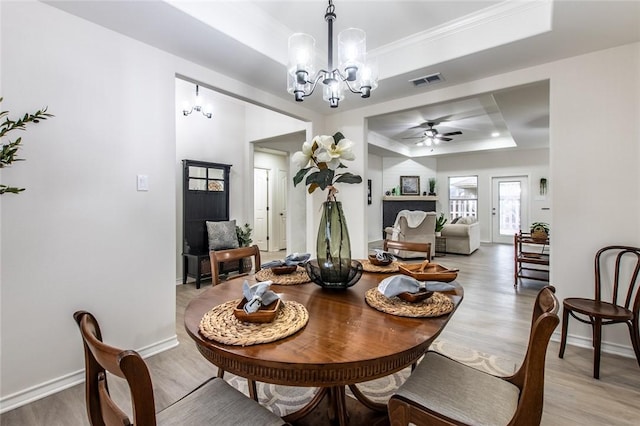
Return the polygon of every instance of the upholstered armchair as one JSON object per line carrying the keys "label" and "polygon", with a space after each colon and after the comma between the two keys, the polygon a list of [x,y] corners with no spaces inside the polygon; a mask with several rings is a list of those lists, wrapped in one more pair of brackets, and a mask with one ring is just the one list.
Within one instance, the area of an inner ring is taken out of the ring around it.
{"label": "upholstered armchair", "polygon": [[[394,226],[385,228],[386,240],[426,243],[431,243],[431,258],[435,257],[435,232],[436,212],[430,212],[402,210],[397,215]],[[424,257],[424,253],[399,250],[395,255],[402,258],[407,258]]]}

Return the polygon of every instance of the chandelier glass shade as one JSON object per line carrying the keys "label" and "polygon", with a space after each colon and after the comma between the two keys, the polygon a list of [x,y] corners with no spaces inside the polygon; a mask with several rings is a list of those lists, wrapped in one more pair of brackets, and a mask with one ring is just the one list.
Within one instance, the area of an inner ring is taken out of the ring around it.
{"label": "chandelier glass shade", "polygon": [[366,46],[366,35],[364,31],[354,28],[343,30],[338,36],[338,67],[334,68],[333,61],[333,22],[336,18],[335,9],[332,0],[330,0],[325,15],[328,26],[328,68],[316,70],[314,62],[315,54],[315,40],[312,36],[302,33],[297,33],[289,36],[288,47],[287,83],[288,92],[294,95],[295,100],[301,102],[313,93],[318,83],[323,83],[323,99],[327,101],[332,108],[338,107],[339,101],[343,99],[345,90],[358,94],[367,99],[373,90],[378,87],[378,75],[377,64],[372,60],[367,61]]}
{"label": "chandelier glass shade", "polygon": [[194,100],[193,106],[189,106],[188,102],[185,102],[183,106],[183,115],[186,116],[190,115],[194,111],[201,112],[204,116],[208,118],[212,118],[211,105],[207,105],[206,109],[202,106],[204,101],[203,99],[199,94],[199,87],[200,86],[196,85],[196,92]]}

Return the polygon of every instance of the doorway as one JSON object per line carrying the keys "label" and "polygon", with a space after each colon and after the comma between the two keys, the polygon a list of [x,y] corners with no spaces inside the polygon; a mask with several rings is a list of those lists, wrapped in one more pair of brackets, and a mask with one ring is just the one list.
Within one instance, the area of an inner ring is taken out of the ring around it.
{"label": "doorway", "polygon": [[509,244],[513,243],[513,236],[522,229],[522,225],[528,223],[528,178],[525,176],[516,176],[512,177],[494,177],[492,180],[492,241],[495,243],[502,243]]}
{"label": "doorway", "polygon": [[255,243],[259,246],[260,250],[273,252],[287,249],[287,220],[288,208],[287,197],[289,180],[288,175],[288,158],[286,152],[261,148],[254,150],[254,211]]}
{"label": "doorway", "polygon": [[254,168],[254,244],[258,245],[260,251],[269,251],[269,219],[268,215],[269,211],[269,170],[260,168]]}

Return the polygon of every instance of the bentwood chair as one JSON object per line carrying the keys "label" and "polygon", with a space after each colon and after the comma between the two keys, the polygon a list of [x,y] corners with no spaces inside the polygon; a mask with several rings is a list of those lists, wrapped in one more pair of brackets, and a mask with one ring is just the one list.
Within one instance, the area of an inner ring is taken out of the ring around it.
{"label": "bentwood chair", "polygon": [[398,241],[385,239],[383,243],[383,250],[386,251],[393,250],[397,250],[407,252],[419,252],[424,253],[427,260],[431,261],[431,243],[423,243],[402,241]]}
{"label": "bentwood chair", "polygon": [[213,250],[209,251],[212,276],[212,285],[214,286],[220,283],[219,274],[219,262],[241,261],[243,258],[250,257],[254,258],[255,271],[257,272],[260,268],[261,262],[261,258],[259,249],[257,245],[255,245],[248,247],[242,247],[224,250]]}
{"label": "bentwood chair", "polygon": [[[601,335],[602,325],[625,323],[628,327],[632,344],[638,364],[640,365],[640,329],[639,325],[640,307],[640,286],[637,286],[640,267],[640,248],[616,245],[602,248],[595,254],[595,298],[567,298],[563,300],[563,311],[562,334],[559,353],[559,357],[563,358],[566,344],[569,318],[571,316],[583,323],[590,324],[592,329],[594,356],[593,378],[599,379],[600,369]],[[603,299],[603,292],[611,292],[611,297],[608,301]]]}
{"label": "bentwood chair", "polygon": [[428,351],[407,380],[390,399],[388,404],[391,426],[413,424],[422,425],[515,425],[523,426],[539,425],[543,410],[545,358],[550,336],[560,321],[557,314],[559,303],[554,294],[555,288],[547,285],[538,294],[534,305],[527,351],[523,362],[518,370],[512,376],[506,377],[495,376],[465,365],[433,351]]}
{"label": "bentwood chair", "polygon": [[[220,378],[213,378],[207,381],[185,396],[156,414],[151,378],[146,364],[137,352],[130,350],[122,350],[103,343],[100,328],[94,316],[87,311],[78,311],[74,315],[82,336],[84,345],[86,380],[86,404],[88,417],[92,426],[153,426],[157,424],[181,426],[188,425],[221,425],[234,426],[242,424],[253,425],[282,425],[286,424],[282,419],[232,387]],[[107,372],[126,380],[129,386],[133,422],[111,397],[107,381]]]}

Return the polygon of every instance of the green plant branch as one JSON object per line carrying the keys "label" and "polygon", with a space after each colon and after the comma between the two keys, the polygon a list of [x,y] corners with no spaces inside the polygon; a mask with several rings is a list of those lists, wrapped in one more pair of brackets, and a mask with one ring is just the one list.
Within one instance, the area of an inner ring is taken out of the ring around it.
{"label": "green plant branch", "polygon": [[[47,113],[47,107],[32,113],[26,113],[21,119],[13,120],[8,117],[9,111],[0,111],[0,138],[5,137],[9,132],[17,130],[26,130],[27,124],[31,123],[36,124],[54,115]],[[2,149],[0,153],[0,169],[10,165],[16,161],[24,161],[24,159],[16,157],[22,143],[22,138],[18,137],[15,141],[2,142]],[[0,183],[0,194],[8,193],[12,193],[16,194],[25,190],[24,188],[12,187]],[[0,103],[4,100],[0,97]]]}

